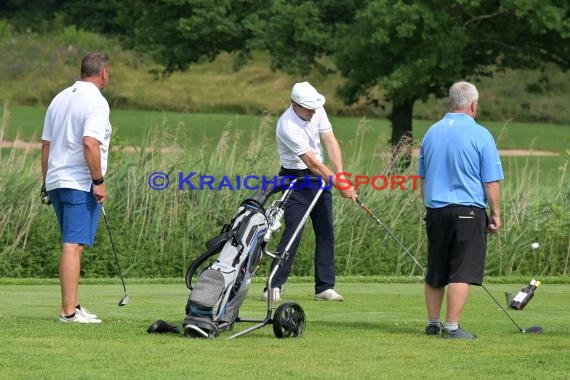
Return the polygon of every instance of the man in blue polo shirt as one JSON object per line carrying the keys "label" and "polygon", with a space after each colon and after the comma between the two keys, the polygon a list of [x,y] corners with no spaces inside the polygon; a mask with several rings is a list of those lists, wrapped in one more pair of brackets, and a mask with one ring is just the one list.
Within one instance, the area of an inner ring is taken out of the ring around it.
{"label": "man in blue polo shirt", "polygon": [[[503,171],[494,139],[487,129],[477,124],[474,119],[477,113],[479,95],[475,86],[467,82],[457,82],[451,87],[449,93],[449,112],[428,130],[421,144],[419,163],[419,174],[422,178],[422,188],[426,214],[425,220],[428,239],[428,264],[425,280],[425,297],[428,315],[428,325],[425,330],[426,335],[441,335],[445,338],[458,339],[473,339],[477,336],[462,329],[459,322],[471,285],[481,285],[483,280],[487,240],[487,232],[496,232],[501,227],[499,194]],[[440,313],[447,286],[447,308],[446,319],[441,332]],[[490,214],[485,213],[488,204]]]}

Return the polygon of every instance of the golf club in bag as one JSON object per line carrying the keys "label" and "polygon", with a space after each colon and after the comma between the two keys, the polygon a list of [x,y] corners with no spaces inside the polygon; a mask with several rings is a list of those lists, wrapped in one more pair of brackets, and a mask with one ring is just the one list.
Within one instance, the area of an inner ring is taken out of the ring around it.
{"label": "golf club in bag", "polygon": [[102,214],[103,212],[104,219],[109,236],[111,243],[114,256],[116,263],[117,268],[120,276],[124,292],[123,298],[119,301],[118,306],[123,306],[129,304],[129,297],[126,288],[123,276],[119,262],[113,238],[111,232],[110,227],[106,213],[105,208],[101,205]]}
{"label": "golf club in bag", "polygon": [[[388,234],[403,250],[421,270],[425,274],[426,270],[425,269],[414,256],[381,220],[365,205],[361,201],[358,197],[356,201],[361,208],[383,228]],[[481,284],[482,287],[491,298],[512,322],[518,329],[522,333],[543,333],[543,328],[539,326],[531,326],[526,329],[522,329],[514,320],[509,314],[501,305],[484,284]]]}

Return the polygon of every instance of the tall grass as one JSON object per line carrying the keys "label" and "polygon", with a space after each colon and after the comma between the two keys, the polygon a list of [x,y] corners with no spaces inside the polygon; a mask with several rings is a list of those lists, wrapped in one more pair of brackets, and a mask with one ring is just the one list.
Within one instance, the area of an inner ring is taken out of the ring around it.
{"label": "tall grass", "polygon": [[[3,274],[18,277],[35,270],[42,265],[41,261],[29,254],[28,249],[34,246],[34,239],[31,233],[38,209],[38,203],[33,194],[37,188],[39,169],[39,157],[38,152],[32,149],[20,149],[13,146],[8,149],[0,150],[0,163],[2,167],[0,178],[0,191],[2,195],[0,199],[0,244],[0,260]],[[7,103],[5,102],[0,130],[0,143],[4,142],[3,137],[10,121],[10,114]],[[46,225],[46,230],[52,228]]]}
{"label": "tall grass", "polygon": [[[513,187],[507,182],[502,194],[504,213],[503,221],[505,225],[502,233],[490,241],[491,254],[488,263],[488,269],[492,269],[494,275],[510,275],[516,273],[568,274],[570,270],[569,264],[570,252],[570,215],[567,210],[570,205],[570,187],[568,179],[570,168],[570,150],[563,153],[559,170],[558,181],[548,182],[542,174],[538,166],[527,165],[520,167],[516,165],[504,168],[513,182]],[[531,249],[529,244],[536,241],[540,243],[540,248],[536,250]],[[518,161],[509,161],[515,165]]]}
{"label": "tall grass", "polygon": [[[229,122],[220,135],[205,139],[200,143],[190,141],[183,131],[164,128],[165,118],[146,135],[141,146],[135,147],[113,140],[107,180],[110,197],[106,207],[125,275],[131,277],[181,277],[191,261],[205,250],[204,243],[217,234],[222,226],[230,221],[242,200],[252,193],[247,190],[192,190],[185,186],[179,189],[178,174],[212,175],[218,184],[223,175],[234,183],[240,175],[276,175],[278,164],[273,134],[273,119],[268,114],[248,139],[244,139],[244,132]],[[505,167],[506,179],[503,185],[503,231],[490,239],[487,272],[494,275],[567,275],[570,269],[570,215],[566,211],[570,205],[570,182],[567,178],[570,155],[567,151],[560,161],[559,181],[555,185],[543,186],[540,169],[529,162],[519,167],[517,160]],[[39,202],[40,183],[39,152],[12,147],[1,151],[0,202],[3,211],[0,217],[0,275],[11,277],[56,277],[61,242],[53,211]],[[341,275],[419,275],[418,269],[386,233],[355,204],[336,195],[334,201],[337,272]],[[358,191],[361,199],[421,262],[425,262],[426,242],[422,221],[423,209],[419,194],[407,182],[408,190],[375,190],[366,185]],[[363,146],[370,143],[366,119],[354,126],[352,138],[344,139],[346,170],[356,175],[416,174],[417,161],[406,170],[396,169],[386,149],[386,136],[372,134],[378,140],[374,151],[364,150]],[[87,277],[106,277],[115,275],[110,242],[104,227],[100,225],[95,246],[85,252],[82,270]],[[294,275],[313,275],[313,234],[308,224],[294,268]],[[158,171],[166,173],[171,179],[170,187],[160,191],[151,189],[147,182],[149,175]],[[5,107],[0,137],[9,125],[9,111]],[[531,251],[529,246],[535,240],[542,245],[537,251]]]}

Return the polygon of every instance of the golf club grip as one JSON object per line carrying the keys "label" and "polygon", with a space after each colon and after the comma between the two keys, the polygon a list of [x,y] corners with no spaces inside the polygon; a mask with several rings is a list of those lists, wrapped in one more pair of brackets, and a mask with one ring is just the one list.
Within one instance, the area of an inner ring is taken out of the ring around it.
{"label": "golf club grip", "polygon": [[356,201],[361,208],[365,210],[370,216],[374,216],[374,215],[370,209],[357,197],[356,196]]}

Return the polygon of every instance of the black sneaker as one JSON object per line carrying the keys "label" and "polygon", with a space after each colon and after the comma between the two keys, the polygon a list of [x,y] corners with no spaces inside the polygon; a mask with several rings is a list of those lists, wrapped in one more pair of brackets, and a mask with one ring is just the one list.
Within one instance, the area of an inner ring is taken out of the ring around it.
{"label": "black sneaker", "polygon": [[448,331],[444,329],[442,331],[442,337],[445,339],[475,339],[478,337],[474,334],[470,334],[472,333],[467,332],[460,327],[457,329],[452,331]]}
{"label": "black sneaker", "polygon": [[435,336],[440,335],[441,329],[440,325],[434,324],[429,324],[425,329],[425,335],[432,336],[432,335]]}

